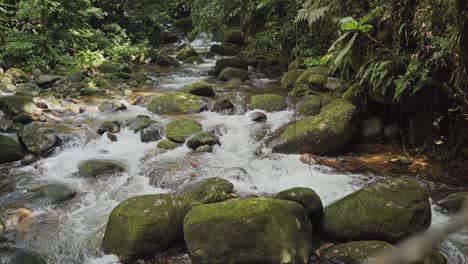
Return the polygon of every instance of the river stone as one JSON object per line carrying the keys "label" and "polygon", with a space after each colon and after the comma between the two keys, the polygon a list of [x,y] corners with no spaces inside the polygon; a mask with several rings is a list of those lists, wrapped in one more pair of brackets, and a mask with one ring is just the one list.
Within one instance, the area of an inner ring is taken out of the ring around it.
{"label": "river stone", "polygon": [[329,95],[323,94],[325,95],[313,95],[307,98],[298,104],[297,112],[302,115],[307,116],[315,115],[319,114],[322,108],[327,105],[334,101],[333,100]]}
{"label": "river stone", "polygon": [[340,99],[328,105],[322,109],[320,114],[315,116],[307,117],[289,125],[284,130],[280,130],[269,142],[269,146],[272,147],[274,152],[289,154],[304,153],[309,153],[317,155],[324,155],[336,153],[341,149],[353,138],[355,130],[355,120],[357,117],[357,111],[356,107],[346,100]]}
{"label": "river stone", "polygon": [[166,136],[168,139],[178,143],[183,143],[193,134],[198,132],[202,130],[202,125],[197,121],[192,119],[186,118],[182,118],[174,121],[171,121],[167,126],[167,134]]}
{"label": "river stone", "polygon": [[203,145],[195,149],[195,152],[198,153],[212,153],[213,151],[213,146],[211,145]]}
{"label": "river stone", "polygon": [[2,164],[17,161],[22,159],[25,155],[19,143],[17,142],[12,138],[0,134],[0,164]]}
{"label": "river stone", "polygon": [[42,88],[46,88],[51,87],[54,83],[62,78],[61,76],[57,76],[44,74],[37,77],[34,82],[40,87]]}
{"label": "river stone", "polygon": [[173,93],[168,93],[154,99],[148,106],[148,110],[156,114],[183,114],[198,113],[203,111],[206,107],[206,103],[199,97],[191,94],[179,92],[171,92]]}
{"label": "river stone", "polygon": [[222,202],[227,201],[231,199],[231,196],[228,194],[224,192],[221,192],[217,193],[211,193],[205,196],[202,201],[203,204],[210,204]]}
{"label": "river stone", "polygon": [[224,81],[229,81],[233,79],[239,79],[242,81],[244,81],[248,79],[248,72],[247,70],[229,67],[223,69],[219,75],[219,78]]}
{"label": "river stone", "polygon": [[33,123],[23,127],[24,128],[18,134],[22,143],[26,146],[27,150],[34,154],[45,154],[51,151],[54,147],[58,145],[57,128],[53,127],[41,126],[35,123]]}
{"label": "river stone", "polygon": [[374,257],[378,256],[382,254],[386,254],[398,250],[393,246],[385,242],[379,241],[358,241],[339,245],[334,247],[327,251],[321,256],[324,258],[342,262],[348,264],[360,264],[370,257]]}
{"label": "river stone", "polygon": [[40,160],[40,156],[33,154],[27,154],[26,157],[25,155],[21,161],[21,164],[27,166],[32,164]]}
{"label": "river stone", "polygon": [[265,122],[267,121],[267,117],[265,113],[256,111],[251,114],[251,119],[252,121],[262,123],[260,122]]}
{"label": "river stone", "polygon": [[214,87],[214,85],[213,84],[202,81],[201,82],[197,82],[189,85],[183,90],[186,92],[194,95],[201,96],[211,97],[215,96]]}
{"label": "river stone", "polygon": [[274,112],[281,111],[285,109],[286,109],[287,105],[286,101],[283,96],[278,95],[274,94],[262,94],[260,95],[256,95],[252,96],[250,103],[251,110],[252,109],[256,109],[263,110],[267,112]]}
{"label": "river stone", "polygon": [[138,132],[143,129],[149,127],[152,123],[152,122],[149,116],[143,115],[138,115],[135,119],[131,120],[128,124],[128,128],[131,130],[133,130],[136,132]]}
{"label": "river stone", "polygon": [[188,147],[192,149],[196,149],[200,147],[201,146],[207,145],[212,146],[219,143],[219,138],[211,133],[209,132],[201,131],[203,132],[199,132],[190,138],[186,143]]}
{"label": "river stone", "polygon": [[227,30],[224,34],[224,42],[229,43],[231,43],[237,45],[243,45],[245,40],[245,36],[243,32],[239,30],[235,29],[230,29],[232,30]]}
{"label": "river stone", "polygon": [[213,104],[212,110],[213,112],[224,113],[232,113],[235,109],[235,107],[231,100],[224,98],[225,99],[220,99],[215,101]]}
{"label": "river stone", "polygon": [[98,129],[97,133],[101,135],[107,132],[112,133],[119,133],[121,129],[120,124],[116,121],[107,121],[103,123],[102,123]]}
{"label": "river stone", "polygon": [[450,212],[460,212],[463,207],[465,203],[468,203],[468,192],[462,192],[458,193],[454,193],[449,195],[443,199],[438,202],[437,205],[441,207],[443,209]]}
{"label": "river stone", "polygon": [[190,64],[201,64],[205,62],[200,56],[194,56],[190,57],[184,61],[185,63]]}
{"label": "river stone", "polygon": [[414,234],[427,230],[431,223],[431,208],[428,196],[425,190],[419,184],[415,179],[403,177],[384,180],[349,195],[339,200],[326,208],[325,207],[322,223],[322,229],[325,234],[332,239],[340,241],[373,240],[379,240],[393,243],[406,238]]}
{"label": "river stone", "polygon": [[40,186],[27,190],[34,193],[32,197],[28,199],[32,201],[35,204],[40,204],[44,205],[55,204],[59,204],[67,201],[73,198],[77,193],[77,191],[73,189],[66,185],[60,184],[49,184]]}
{"label": "river stone", "polygon": [[221,59],[216,62],[214,71],[214,75],[218,76],[224,69],[229,67],[234,68],[242,69],[248,71],[248,62],[242,59],[238,58],[223,58],[225,59]]}
{"label": "river stone", "polygon": [[176,59],[175,59],[167,54],[159,54],[158,58],[157,59],[156,64],[163,67],[178,67],[179,65],[179,64]]}
{"label": "river stone", "polygon": [[298,187],[289,189],[283,191],[274,196],[275,199],[287,200],[291,201],[296,202],[303,206],[305,210],[308,215],[310,220],[314,226],[318,226],[320,222],[323,212],[323,208],[322,203],[320,198],[315,191],[309,188]]}
{"label": "river stone", "polygon": [[197,51],[190,46],[188,45],[177,53],[176,58],[180,60],[184,61],[189,58],[191,57],[198,56],[198,55]]}
{"label": "river stone", "polygon": [[96,159],[86,160],[81,162],[78,166],[78,173],[81,177],[92,178],[105,175],[116,174],[127,172],[127,168],[125,164],[119,161],[112,160]]}
{"label": "river stone", "polygon": [[312,226],[302,206],[293,202],[274,199],[243,199],[199,206],[192,209],[187,215],[184,221],[184,237],[190,257],[194,264],[213,263],[235,264],[240,263],[248,264],[265,263],[288,263],[307,264],[311,252]]}
{"label": "river stone", "polygon": [[26,113],[31,114],[37,111],[37,108],[31,97],[25,96],[7,96],[9,97],[5,97],[1,98],[1,103],[2,109],[5,114],[13,117],[19,114]]}
{"label": "river stone", "polygon": [[99,106],[99,110],[102,112],[114,112],[123,111],[127,109],[127,107],[123,104],[119,102],[113,102],[108,101],[104,102]]}
{"label": "river stone", "polygon": [[159,141],[157,145],[158,148],[165,150],[172,150],[177,148],[178,146],[179,148],[179,144],[176,143],[172,141],[167,139],[162,139],[164,140]]}
{"label": "river stone", "polygon": [[[317,81],[310,77],[320,75],[324,77],[326,77],[328,74],[329,69],[325,67],[321,66],[310,68],[309,68],[301,74],[297,80],[296,85],[303,84],[309,85],[309,82],[315,82]],[[327,79],[323,78],[318,78],[322,80],[320,80],[319,85],[324,87],[327,83]]]}
{"label": "river stone", "polygon": [[22,70],[18,68],[9,68],[5,73],[5,75],[9,76],[13,79],[15,83],[24,83],[29,81],[30,80],[30,76]]}
{"label": "river stone", "polygon": [[11,119],[13,122],[18,123],[25,125],[32,123],[34,120],[31,114],[27,113],[21,113],[15,116]]}
{"label": "river stone", "polygon": [[302,69],[298,69],[296,70],[291,70],[284,74],[281,80],[281,84],[282,88],[288,91],[290,91],[294,88],[299,77],[301,75],[306,71]]}
{"label": "river stone", "polygon": [[211,46],[210,48],[210,52],[213,53],[223,56],[234,56],[238,54],[241,50],[238,46],[230,43],[224,43],[220,44],[216,44]]}
{"label": "river stone", "polygon": [[382,139],[384,131],[384,124],[382,120],[382,119],[376,117],[372,117],[365,120],[363,120],[361,125],[362,127],[362,140],[365,142],[377,142],[381,139]]}
{"label": "river stone", "polygon": [[163,128],[160,123],[155,123],[141,130],[140,131],[140,141],[146,143],[159,141],[162,138],[164,133]]}
{"label": "river stone", "polygon": [[115,207],[109,217],[103,240],[103,246],[105,254],[116,254],[123,263],[129,263],[138,258],[150,258],[154,256],[159,252],[167,249],[183,239],[183,221],[185,216],[196,203],[186,198],[168,194],[159,194],[155,195],[146,195],[134,197],[123,201]]}
{"label": "river stone", "polygon": [[221,192],[230,193],[233,191],[234,187],[232,183],[227,180],[220,178],[216,177],[214,178],[210,178],[186,187],[180,192],[185,196],[190,199],[195,200],[201,202],[208,195],[212,193],[223,193]]}

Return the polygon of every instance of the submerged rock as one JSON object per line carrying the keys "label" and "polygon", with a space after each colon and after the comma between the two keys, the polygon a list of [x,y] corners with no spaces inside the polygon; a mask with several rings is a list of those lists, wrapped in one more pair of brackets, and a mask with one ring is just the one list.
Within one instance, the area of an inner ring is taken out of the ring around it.
{"label": "submerged rock", "polygon": [[203,145],[195,149],[195,152],[200,153],[209,153],[213,152],[213,146],[211,145]]}
{"label": "submerged rock", "polygon": [[341,199],[324,209],[322,229],[324,233],[332,239],[340,241],[349,241],[374,239],[392,243],[399,241],[419,232],[425,231],[431,225],[431,208],[426,191],[419,184],[416,180],[409,178],[402,177],[400,178],[384,180],[351,194]]}
{"label": "submerged rock", "polygon": [[191,94],[178,92],[174,92],[172,93],[168,93],[154,99],[148,106],[148,110],[156,114],[182,114],[197,113],[201,112],[206,109],[206,103],[199,97]]}
{"label": "submerged rock", "polygon": [[359,241],[339,245],[332,248],[322,255],[324,258],[342,262],[348,264],[360,264],[364,261],[370,257],[375,257],[384,254],[392,252],[398,250],[393,246],[385,242],[379,241]]}
{"label": "submerged rock", "polygon": [[202,131],[196,134],[189,139],[186,144],[189,148],[193,149],[197,149],[202,146],[207,145],[212,146],[216,144],[219,144],[219,138],[211,133]]}
{"label": "submerged rock", "polygon": [[167,125],[167,134],[166,136],[168,139],[178,143],[183,143],[193,134],[198,132],[202,130],[202,125],[198,122],[195,120],[186,118],[182,118],[171,122]]}
{"label": "submerged rock", "polygon": [[232,183],[227,180],[220,178],[213,178],[207,179],[195,184],[189,186],[183,189],[181,192],[183,195],[190,199],[202,202],[205,197],[213,193],[221,193],[223,192],[228,194],[232,192],[234,187]]}
{"label": "submerged rock", "polygon": [[88,160],[81,162],[78,166],[78,173],[81,177],[92,178],[105,175],[117,174],[118,173],[123,173],[127,171],[127,168],[125,164],[119,161],[111,160],[97,159],[92,160]]}
{"label": "submerged rock", "polygon": [[294,202],[272,199],[244,199],[199,206],[192,209],[187,215],[184,221],[184,236],[188,251],[194,264],[209,263],[222,263],[231,264],[244,263],[248,264],[265,263],[288,263],[307,264],[311,252],[312,226],[302,206]]}
{"label": "submerged rock", "polygon": [[2,164],[17,161],[22,159],[25,155],[25,154],[19,143],[14,140],[13,138],[6,136],[0,134],[0,164]]}
{"label": "submerged rock", "polygon": [[296,202],[303,206],[305,210],[308,215],[310,220],[314,226],[318,226],[320,222],[323,212],[323,208],[322,203],[320,198],[315,191],[309,188],[298,187],[296,188],[292,188],[281,192],[274,196],[275,199],[287,200],[291,201]]}
{"label": "submerged rock", "polygon": [[256,109],[263,110],[267,112],[274,112],[281,111],[285,109],[286,109],[287,105],[286,101],[283,96],[278,95],[274,94],[263,94],[259,95],[256,95],[252,96],[250,103],[250,108],[252,109]]}
{"label": "submerged rock", "polygon": [[197,82],[189,85],[183,90],[186,92],[194,95],[201,96],[211,97],[215,96],[214,87],[214,85],[213,84],[201,81],[202,82]]}
{"label": "submerged rock", "polygon": [[183,221],[185,216],[196,203],[185,198],[173,195],[165,194],[160,194],[156,195],[147,195],[130,198],[121,202],[118,206],[114,208],[109,218],[103,241],[104,252],[107,254],[116,254],[123,263],[130,263],[139,258],[147,259],[154,256],[159,252],[167,249],[183,239]]}

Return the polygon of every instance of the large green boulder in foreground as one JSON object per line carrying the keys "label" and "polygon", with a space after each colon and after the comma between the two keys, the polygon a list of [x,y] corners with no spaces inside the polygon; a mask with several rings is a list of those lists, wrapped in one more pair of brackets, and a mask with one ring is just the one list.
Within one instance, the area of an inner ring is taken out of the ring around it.
{"label": "large green boulder in foreground", "polygon": [[198,132],[202,130],[202,125],[197,121],[192,119],[186,118],[182,118],[171,122],[167,125],[167,133],[166,135],[167,139],[171,140],[178,143],[183,143],[193,134]]}
{"label": "large green boulder in foreground", "polygon": [[291,91],[295,86],[298,79],[305,71],[306,70],[301,69],[297,69],[295,70],[291,70],[284,74],[281,80],[281,82],[282,88],[288,91]]}
{"label": "large green boulder in foreground", "polygon": [[22,149],[19,143],[17,142],[13,139],[9,137],[0,134],[0,164],[12,162],[20,160],[25,156],[25,154]]}
{"label": "large green boulder in foreground", "polygon": [[322,256],[324,258],[339,261],[346,264],[361,264],[365,260],[370,257],[374,257],[391,252],[397,249],[390,244],[380,241],[359,241],[357,242],[352,242],[336,246],[325,252]]}
{"label": "large green boulder in foreground", "polygon": [[303,206],[305,210],[308,215],[310,220],[315,226],[319,224],[323,213],[323,206],[320,198],[315,191],[309,188],[300,187],[296,187],[282,191],[273,197],[276,199],[287,200],[299,203]]}
{"label": "large green boulder in foreground", "polygon": [[5,97],[1,98],[1,103],[3,112],[8,115],[13,117],[14,116],[24,113],[31,114],[38,110],[37,109],[37,108],[33,101],[31,97],[25,96],[8,96],[10,97]]}
{"label": "large green boulder in foreground", "polygon": [[123,263],[132,263],[132,261],[139,258],[143,259],[153,257],[159,252],[167,249],[183,239],[183,219],[190,210],[196,203],[192,201],[182,197],[166,194],[160,194],[156,195],[147,195],[130,198],[121,202],[118,206],[114,208],[109,218],[103,241],[104,252],[107,254],[116,254]]}
{"label": "large green boulder in foreground", "polygon": [[191,94],[179,92],[171,92],[173,93],[168,93],[154,99],[148,106],[148,110],[156,114],[182,114],[197,113],[201,112],[206,108],[206,104],[203,99],[197,96]]}
{"label": "large green boulder in foreground", "polygon": [[127,171],[127,168],[125,164],[119,161],[111,160],[96,159],[92,160],[86,160],[80,163],[78,167],[78,172],[80,176],[85,177],[95,177],[120,173]]}
{"label": "large green boulder in foreground", "polygon": [[287,103],[283,96],[274,94],[262,94],[260,95],[256,95],[252,96],[250,104],[251,109],[258,109],[263,110],[267,112],[275,112],[284,110],[287,106]]}
{"label": "large green boulder in foreground", "polygon": [[339,99],[324,107],[318,115],[307,117],[289,125],[285,129],[280,131],[270,140],[269,145],[276,152],[289,154],[294,153],[309,153],[317,155],[324,155],[336,153],[346,145],[354,137],[357,114],[357,108],[346,100]]}
{"label": "large green boulder in foreground", "polygon": [[181,193],[190,199],[202,202],[208,195],[216,193],[224,193],[228,194],[232,192],[234,187],[232,183],[227,180],[220,178],[216,177],[214,178],[207,179],[193,185],[191,185],[182,190]]}
{"label": "large green boulder in foreground", "polygon": [[191,210],[187,215],[184,221],[184,236],[188,251],[194,264],[202,264],[206,263],[215,264],[236,264],[241,263],[246,264],[269,263],[288,264],[307,264],[311,252],[312,226],[303,207],[294,202],[274,199],[244,199],[199,206]]}
{"label": "large green boulder in foreground", "polygon": [[420,186],[417,180],[404,177],[384,180],[349,195],[339,200],[326,208],[325,207],[322,223],[322,230],[330,239],[341,241],[372,240],[379,240],[393,243],[401,240],[421,231],[425,231],[431,225],[431,208],[428,196],[424,188]]}

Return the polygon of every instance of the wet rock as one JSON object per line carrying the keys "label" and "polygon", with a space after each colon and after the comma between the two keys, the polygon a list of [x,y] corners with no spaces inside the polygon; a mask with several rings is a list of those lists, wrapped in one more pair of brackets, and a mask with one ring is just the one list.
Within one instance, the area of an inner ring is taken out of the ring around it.
{"label": "wet rock", "polygon": [[190,46],[186,46],[186,47],[179,51],[176,56],[177,59],[184,61],[189,58],[194,56],[198,56],[198,52]]}
{"label": "wet rock", "polygon": [[10,77],[14,80],[14,83],[24,83],[29,81],[30,80],[30,76],[20,69],[18,68],[9,68],[4,74]]}
{"label": "wet rock", "polygon": [[178,143],[183,143],[193,134],[198,132],[202,130],[202,125],[198,122],[192,119],[184,118],[170,122],[167,126],[167,134],[166,136],[168,139]]}
{"label": "wet rock", "polygon": [[437,205],[441,207],[443,209],[449,212],[455,213],[461,211],[465,203],[468,203],[468,192],[462,192],[458,193],[454,193],[449,195],[443,199],[438,202]]}
{"label": "wet rock", "polygon": [[2,230],[3,228],[2,233],[6,229],[10,230],[15,229],[17,229],[21,223],[32,215],[32,213],[29,209],[23,208],[19,208],[17,209],[12,211],[8,210],[8,215],[7,219],[3,222],[3,220],[1,220]]}
{"label": "wet rock", "polygon": [[239,30],[234,29],[232,30],[227,30],[224,35],[224,42],[229,43],[231,43],[237,45],[243,45],[245,40],[245,36],[243,32]]}
{"label": "wet rock", "polygon": [[171,92],[163,95],[152,100],[148,107],[148,110],[156,114],[182,114],[197,113],[201,112],[206,109],[206,103],[199,97],[191,94],[178,92]]}
{"label": "wet rock", "polygon": [[417,233],[427,230],[431,223],[431,206],[426,192],[415,179],[402,177],[384,180],[349,195],[328,206],[324,211],[322,230],[326,235],[332,239],[340,241],[349,241],[373,239],[389,242],[391,243],[399,241]]}
{"label": "wet rock", "polygon": [[379,241],[360,241],[356,242],[352,242],[336,246],[325,252],[322,256],[324,258],[342,262],[348,264],[359,264],[361,263],[370,257],[375,257],[384,254],[392,252],[398,250],[393,246],[385,242]]}
{"label": "wet rock", "polygon": [[41,88],[47,88],[51,87],[54,83],[62,78],[61,76],[48,75],[46,74],[44,75],[40,75],[36,78],[34,82]]}
{"label": "wet rock", "polygon": [[189,85],[183,90],[186,92],[194,95],[201,96],[211,97],[215,96],[214,87],[214,85],[210,83],[205,82],[201,81],[203,82],[197,82]]}
{"label": "wet rock", "polygon": [[57,146],[59,142],[58,140],[57,133],[58,133],[57,128],[53,127],[43,126],[33,123],[24,127],[18,134],[22,143],[26,146],[27,150],[34,154],[45,154],[53,150],[53,148]]}
{"label": "wet rock", "polygon": [[164,139],[159,142],[158,141],[157,147],[164,150],[172,150],[180,146],[179,144],[167,139]]}
{"label": "wet rock", "polygon": [[17,91],[18,89],[19,88],[14,85],[10,83],[0,83],[0,91],[7,93],[13,93]]}
{"label": "wet rock", "polygon": [[287,106],[286,100],[282,96],[274,94],[263,94],[261,95],[256,95],[252,96],[250,103],[250,108],[252,109],[256,109],[263,110],[267,112],[275,112],[284,110]]}
{"label": "wet rock", "polygon": [[118,140],[117,135],[113,133],[106,132],[105,135],[111,142],[117,142]]}
{"label": "wet rock", "polygon": [[40,156],[32,154],[28,154],[21,160],[21,164],[27,166],[32,164],[40,160]]}
{"label": "wet rock", "polygon": [[190,57],[184,61],[185,63],[190,64],[201,64],[205,62],[200,56],[194,56]]}
{"label": "wet rock", "polygon": [[154,123],[149,126],[148,127],[141,130],[140,131],[140,138],[141,142],[147,143],[150,142],[154,142],[158,141],[162,138],[164,133],[162,125],[158,123]]}
{"label": "wet rock", "polygon": [[296,83],[299,77],[300,76],[306,71],[302,69],[298,69],[296,70],[292,70],[284,74],[281,80],[281,84],[282,88],[288,91],[291,91],[296,85]]}
{"label": "wet rock", "polygon": [[223,56],[234,56],[238,54],[241,51],[239,47],[236,45],[229,43],[223,43],[219,45],[218,44],[212,45],[210,48],[210,52],[213,53]]}
{"label": "wet rock", "polygon": [[309,188],[298,187],[296,188],[288,189],[281,192],[274,196],[275,200],[276,199],[286,200],[296,202],[303,206],[311,222],[314,226],[318,226],[320,222],[323,212],[323,208],[322,203],[320,198],[315,191]]}
{"label": "wet rock", "polygon": [[119,161],[111,160],[97,159],[92,160],[88,160],[81,162],[78,166],[78,173],[81,177],[92,178],[105,175],[118,174],[123,173],[127,171],[127,166],[123,163]]}
{"label": "wet rock", "polygon": [[393,124],[389,124],[391,125],[387,125],[384,129],[384,133],[385,137],[388,141],[395,141],[399,139],[401,135],[400,132],[400,130],[397,125]]}
{"label": "wet rock", "polygon": [[53,204],[55,205],[60,204],[74,198],[77,193],[77,191],[73,189],[66,185],[60,184],[48,184],[46,185],[36,186],[28,189],[28,191],[33,193],[32,197],[27,200],[31,201],[34,205],[48,205]]}
{"label": "wet rock", "polygon": [[381,138],[382,140],[384,129],[384,125],[383,121],[379,118],[375,117],[372,117],[365,120],[363,120],[361,125],[362,127],[362,140],[365,142],[378,142]]}
{"label": "wet rock", "polygon": [[325,95],[314,95],[307,98],[298,104],[297,112],[302,115],[306,116],[315,115],[319,114],[322,108],[327,105],[331,103],[333,100],[330,95],[323,94]]}
{"label": "wet rock", "polygon": [[230,195],[224,192],[219,192],[221,193],[211,193],[206,196],[205,197],[202,201],[203,204],[212,204],[227,201],[231,199]]}
{"label": "wet rock", "polygon": [[213,152],[213,146],[211,145],[203,145],[195,149],[195,152],[200,153],[209,153]]}
{"label": "wet rock", "polygon": [[114,208],[109,218],[104,236],[103,242],[104,252],[107,254],[113,254],[117,255],[122,263],[130,263],[139,258],[147,259],[156,255],[157,253],[167,249],[183,239],[183,220],[185,216],[196,203],[188,199],[174,195],[164,194],[158,194],[156,195],[147,195],[130,198],[121,202],[118,206]]}
{"label": "wet rock", "polygon": [[136,132],[138,132],[143,129],[148,127],[153,123],[149,116],[143,115],[138,115],[135,119],[131,120],[128,124],[128,128]]}
{"label": "wet rock", "polygon": [[319,115],[304,118],[288,126],[283,130],[278,131],[277,133],[269,142],[270,147],[273,147],[273,152],[286,153],[310,153],[316,155],[324,155],[336,153],[345,146],[353,138],[355,131],[355,121],[357,118],[357,111],[356,107],[346,100],[339,99],[328,105],[322,109]]}
{"label": "wet rock", "polygon": [[302,206],[293,202],[274,199],[244,199],[199,206],[192,209],[187,215],[184,221],[184,236],[190,257],[194,263],[296,263],[307,264],[311,252],[312,226]]}
{"label": "wet rock", "polygon": [[227,193],[231,193],[234,187],[232,183],[227,180],[220,178],[214,177],[216,178],[210,178],[186,187],[180,193],[188,198],[197,201],[202,202],[204,198],[210,194],[215,193],[220,193],[224,192]]}
{"label": "wet rock", "polygon": [[98,134],[102,135],[107,132],[112,133],[119,133],[121,128],[119,123],[116,121],[107,121],[103,123],[102,123],[98,129]]}
{"label": "wet rock", "polygon": [[12,121],[16,123],[20,123],[24,125],[26,125],[32,123],[34,120],[31,114],[27,113],[20,113],[12,118]]}
{"label": "wet rock", "polygon": [[31,114],[37,111],[37,108],[31,97],[25,96],[8,96],[10,97],[5,97],[1,98],[1,103],[2,109],[5,114],[13,117],[19,114],[26,113]]}
{"label": "wet rock", "polygon": [[224,81],[228,81],[232,79],[239,79],[242,81],[244,81],[248,79],[248,71],[243,69],[228,67],[222,70],[218,77],[222,80]]}
{"label": "wet rock", "polygon": [[207,145],[212,146],[219,143],[219,138],[209,132],[207,132],[201,131],[203,132],[199,132],[190,138],[186,143],[189,148],[193,149],[197,149],[202,146]]}
{"label": "wet rock", "polygon": [[22,159],[25,155],[19,143],[14,140],[13,138],[6,136],[0,134],[0,164],[2,164],[17,161]]}
{"label": "wet rock", "polygon": [[220,99],[215,101],[213,104],[212,110],[213,112],[224,113],[230,113],[234,112],[235,108],[234,104],[228,99],[224,98],[225,99]]}
{"label": "wet rock", "polygon": [[214,71],[214,75],[218,76],[224,69],[229,67],[234,68],[242,69],[246,71],[248,71],[248,62],[242,59],[238,58],[225,58],[217,61],[215,67]]}
{"label": "wet rock", "polygon": [[123,104],[119,102],[115,102],[105,101],[107,102],[103,102],[99,107],[99,110],[102,112],[108,112],[112,113],[120,111],[123,111],[127,109],[127,107]]}
{"label": "wet rock", "polygon": [[[325,77],[329,74],[328,73],[329,69],[325,67],[321,66],[317,66],[319,67],[315,67],[307,69],[303,74],[301,74],[297,80],[296,85],[304,84],[308,85],[314,90],[316,90],[312,86],[312,84],[315,83],[320,85],[320,88],[325,88],[327,81],[328,78]],[[310,83],[308,82],[314,82]],[[315,76],[313,77],[310,76]]]}
{"label": "wet rock", "polygon": [[265,113],[256,111],[251,114],[251,120],[255,122],[265,122],[267,121],[267,117]]}
{"label": "wet rock", "polygon": [[157,61],[156,60],[157,65],[164,67],[178,67],[179,65],[179,64],[176,59],[175,59],[167,54],[161,53],[163,54],[159,54]]}

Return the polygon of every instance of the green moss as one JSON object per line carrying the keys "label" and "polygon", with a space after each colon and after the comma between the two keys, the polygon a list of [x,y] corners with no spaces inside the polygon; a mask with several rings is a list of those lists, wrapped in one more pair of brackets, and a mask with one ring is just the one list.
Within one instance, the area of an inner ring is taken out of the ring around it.
{"label": "green moss", "polygon": [[224,99],[220,99],[215,101],[213,104],[212,111],[215,112],[222,112],[233,111],[235,108],[234,104],[229,99],[225,98]]}
{"label": "green moss", "polygon": [[20,145],[13,139],[9,137],[0,134],[0,164],[12,162],[20,160],[23,158],[25,154],[22,149]]}
{"label": "green moss", "polygon": [[225,58],[217,61],[215,67],[214,73],[217,77],[225,68],[231,67],[234,68],[243,69],[247,71],[248,69],[248,62],[242,59],[238,58]]}
{"label": "green moss", "polygon": [[215,53],[222,56],[233,56],[237,55],[240,51],[240,48],[236,45],[229,43],[223,43],[219,45],[216,44],[211,46],[210,48],[210,52]]}
{"label": "green moss", "polygon": [[364,89],[358,84],[352,84],[344,94],[343,92],[342,98],[347,100],[353,103],[361,111],[359,112],[364,112],[367,105],[367,95],[365,89]]}
{"label": "green moss", "polygon": [[118,173],[122,173],[128,170],[125,164],[121,162],[113,160],[87,160],[80,163],[78,167],[78,172],[80,176],[85,177],[96,177],[104,175],[108,175]]}
{"label": "green moss", "polygon": [[202,201],[203,204],[210,204],[222,202],[230,200],[231,198],[228,193],[223,192],[219,192],[221,193],[211,193],[205,196]]}
{"label": "green moss", "polygon": [[120,124],[116,121],[105,121],[107,122],[103,122],[98,129],[97,133],[101,135],[107,132],[112,133],[119,133],[121,129]]}
{"label": "green moss", "polygon": [[202,81],[201,82],[197,82],[189,85],[183,90],[186,92],[194,95],[201,96],[207,96],[212,97],[210,96],[215,96],[214,87],[215,87],[213,84]]}
{"label": "green moss", "polygon": [[148,106],[148,110],[156,114],[182,114],[197,113],[201,112],[205,109],[206,105],[204,101],[200,97],[186,93],[176,92],[168,93],[154,99]]}
{"label": "green moss", "polygon": [[213,146],[211,145],[203,145],[195,149],[195,152],[200,153],[211,153],[213,150]]}
{"label": "green moss", "polygon": [[415,179],[401,177],[403,178],[390,179],[382,181],[347,196],[332,204],[324,210],[323,227],[324,232],[331,238],[341,241],[347,241],[373,239],[389,242],[395,242],[405,238],[413,234],[426,230],[431,224],[431,208],[428,197],[425,191]]}
{"label": "green moss", "polygon": [[219,75],[219,78],[224,81],[228,81],[232,79],[239,79],[242,81],[247,80],[248,78],[248,71],[243,69],[236,68],[230,67],[226,67],[228,68],[224,68]]}
{"label": "green moss", "polygon": [[58,139],[57,135],[62,128],[58,127],[52,127],[42,126],[36,123],[32,123],[24,127],[18,134],[21,140],[30,152],[34,154],[43,154],[48,152],[52,150],[58,143]]}
{"label": "green moss", "polygon": [[234,44],[239,45],[243,45],[244,43],[245,37],[243,32],[239,30],[235,29],[231,29],[233,30],[227,30],[224,34],[224,40],[225,42]]}
{"label": "green moss", "polygon": [[250,104],[252,110],[253,109],[258,109],[263,110],[267,112],[273,112],[280,111],[284,110],[287,106],[286,100],[282,96],[274,94],[261,94],[263,95],[258,95],[252,96]]}
{"label": "green moss", "polygon": [[161,149],[168,150],[172,150],[180,146],[180,145],[172,141],[167,139],[164,139],[159,142],[158,141],[157,147]]}
{"label": "green moss", "polygon": [[324,258],[331,259],[337,261],[341,261],[348,264],[361,264],[365,260],[370,257],[375,257],[384,254],[389,253],[397,249],[393,246],[385,242],[377,241],[360,241],[356,242],[352,242],[336,246],[327,251],[323,256]]}
{"label": "green moss", "polygon": [[186,47],[179,51],[176,56],[177,58],[178,59],[184,61],[189,58],[194,56],[198,56],[198,53],[190,46],[186,46]]}
{"label": "green moss", "polygon": [[174,142],[183,143],[193,134],[202,130],[202,127],[200,123],[192,119],[184,118],[173,121],[171,122],[170,122],[167,127],[167,133],[166,137]]}
{"label": "green moss", "polygon": [[202,202],[204,198],[210,194],[215,193],[221,193],[223,192],[228,193],[232,192],[234,187],[232,183],[227,180],[220,178],[215,177],[215,178],[206,179],[194,185],[188,187],[181,191],[183,194],[190,199]]}
{"label": "green moss", "polygon": [[326,86],[328,81],[328,77],[323,75],[316,74],[312,74],[308,77],[307,82],[307,83],[313,90],[317,91],[321,91],[326,90]]}
{"label": "green moss", "polygon": [[298,203],[273,199],[244,199],[199,206],[191,210],[184,220],[184,236],[190,256],[194,263],[224,263],[228,264],[241,263],[299,263],[303,264],[308,263],[308,259],[311,252],[312,227],[303,208]]}
{"label": "green moss", "polygon": [[274,198],[277,199],[286,200],[296,202],[302,205],[307,213],[310,219],[314,226],[319,224],[323,213],[323,208],[321,200],[317,193],[309,188],[298,187],[285,190],[277,194]]}
{"label": "green moss", "polygon": [[303,58],[299,58],[291,62],[288,66],[288,70],[291,71],[299,69],[305,69],[306,67],[306,65]]}
{"label": "green moss", "polygon": [[205,145],[209,145],[211,146],[216,144],[220,142],[219,141],[218,137],[209,132],[208,132],[203,131],[196,134],[187,141],[187,145],[189,148],[196,149],[201,146]]}
{"label": "green moss", "polygon": [[306,71],[302,69],[296,69],[298,70],[293,70],[289,71],[282,76],[281,82],[282,88],[288,91],[290,91],[294,88],[299,77],[300,76]]}
{"label": "green moss", "polygon": [[33,113],[38,110],[37,109],[37,108],[33,101],[31,97],[27,96],[8,96],[10,97],[6,97],[2,98],[2,108],[4,113],[10,116],[15,116],[19,114],[26,113],[32,114]]}
{"label": "green moss", "polygon": [[166,194],[159,194],[157,195],[147,195],[130,198],[121,202],[118,206],[114,208],[109,218],[103,241],[103,245],[105,253],[118,255],[121,261],[125,262],[129,262],[138,258],[147,258],[152,257],[159,252],[168,248],[179,241],[183,239],[182,227],[184,218],[187,213],[196,203],[185,198]]}

